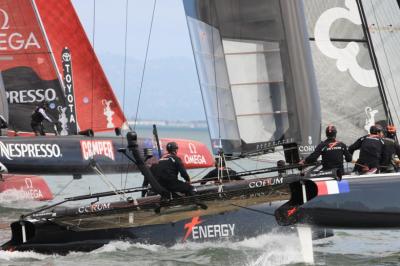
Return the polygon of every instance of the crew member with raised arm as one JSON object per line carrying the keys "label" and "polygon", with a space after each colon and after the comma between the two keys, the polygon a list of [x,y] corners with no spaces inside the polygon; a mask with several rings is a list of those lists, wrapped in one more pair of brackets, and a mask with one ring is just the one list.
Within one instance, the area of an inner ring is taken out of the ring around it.
{"label": "crew member with raised arm", "polygon": [[48,107],[48,103],[44,100],[40,105],[36,107],[31,116],[31,125],[32,129],[36,136],[42,135],[43,136],[45,135],[43,123],[44,119],[51,123],[53,123],[52,119],[46,114],[46,110]]}
{"label": "crew member with raised arm", "polygon": [[393,173],[397,171],[397,166],[400,162],[398,159],[394,161],[394,155],[397,155],[398,158],[400,158],[400,146],[396,140],[395,138],[396,136],[396,130],[395,126],[391,125],[387,125],[385,132],[385,136],[383,139],[384,144],[381,161],[380,164],[380,171],[383,173]]}
{"label": "crew member with raised arm", "polygon": [[346,145],[343,142],[336,140],[337,130],[335,126],[329,125],[325,131],[327,139],[319,144],[314,151],[305,159],[299,162],[301,164],[308,163],[312,163],[316,161],[321,154],[322,158],[322,170],[327,170],[338,169],[337,174],[339,178],[344,174],[343,157],[347,162],[351,162],[352,156],[349,152]]}
{"label": "crew member with raised arm", "polygon": [[360,138],[355,142],[349,146],[349,151],[352,155],[355,150],[359,149],[360,151],[358,160],[355,163],[354,171],[360,174],[370,173],[374,173],[378,172],[380,164],[382,158],[382,154],[384,145],[382,138],[382,127],[379,125],[374,125],[370,127],[370,134],[367,135]]}
{"label": "crew member with raised arm", "polygon": [[[166,148],[168,153],[161,158],[158,163],[154,170],[152,167],[152,171],[154,171],[157,173],[153,173],[158,179],[161,185],[165,188],[171,192],[179,192],[183,193],[188,196],[194,195],[194,189],[192,185],[190,185],[190,178],[180,158],[177,156],[178,146],[176,142],[168,142]],[[178,181],[178,174],[180,174],[182,178],[184,178],[186,182]]]}

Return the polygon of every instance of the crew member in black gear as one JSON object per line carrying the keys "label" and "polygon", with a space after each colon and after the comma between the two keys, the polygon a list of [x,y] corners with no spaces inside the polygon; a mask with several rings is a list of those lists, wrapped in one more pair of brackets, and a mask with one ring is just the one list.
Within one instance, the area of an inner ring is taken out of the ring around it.
{"label": "crew member in black gear", "polygon": [[304,160],[300,161],[300,164],[308,163],[312,163],[316,161],[321,154],[322,158],[322,171],[327,170],[337,169],[337,175],[340,179],[344,173],[343,158],[348,162],[351,162],[352,157],[348,150],[346,145],[342,142],[336,140],[337,130],[335,126],[329,125],[326,129],[326,135],[327,139],[319,144],[314,151]]}
{"label": "crew member in black gear", "polygon": [[385,132],[385,136],[383,139],[384,144],[381,161],[380,164],[380,172],[385,173],[393,173],[397,171],[397,165],[400,161],[398,160],[394,161],[394,155],[397,155],[399,159],[400,157],[400,147],[398,143],[395,139],[396,135],[396,128],[392,125],[388,125],[386,128]]}
{"label": "crew member in black gear", "polygon": [[32,129],[36,136],[42,135],[43,136],[45,135],[43,123],[44,119],[51,123],[53,123],[52,119],[46,114],[46,111],[48,107],[48,103],[44,101],[38,106],[36,108],[33,112],[31,116],[31,125]]}
{"label": "crew member in black gear", "polygon": [[356,149],[360,149],[359,157],[355,164],[354,171],[362,174],[368,172],[375,172],[379,170],[380,163],[382,158],[382,154],[384,145],[384,141],[382,139],[382,130],[381,126],[377,125],[370,126],[370,134],[367,135],[360,138],[354,143],[349,147],[349,151],[352,155]]}
{"label": "crew member in black gear", "polygon": [[225,160],[224,160],[219,157],[218,156],[215,160],[215,168],[209,172],[201,179],[205,180],[201,182],[201,184],[205,184],[209,181],[217,180],[218,176],[221,180],[225,181],[236,180],[244,180],[240,177],[236,176],[237,172],[232,169],[228,167],[226,167]]}
{"label": "crew member in black gear", "polygon": [[[168,153],[161,158],[156,166],[151,168],[152,172],[157,178],[161,186],[162,186],[171,192],[179,192],[183,193],[188,196],[194,195],[194,188],[190,184],[190,178],[180,158],[177,156],[178,146],[176,142],[168,142],[166,148]],[[178,180],[178,173],[179,175],[187,181],[185,182]]]}

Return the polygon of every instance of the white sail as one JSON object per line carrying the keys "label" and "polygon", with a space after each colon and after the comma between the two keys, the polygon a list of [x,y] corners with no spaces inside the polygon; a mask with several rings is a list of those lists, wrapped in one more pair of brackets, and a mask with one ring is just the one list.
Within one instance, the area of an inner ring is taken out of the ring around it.
{"label": "white sail", "polygon": [[[299,1],[258,0],[246,1],[223,0],[217,1],[203,1],[183,0],[201,88],[214,151],[221,148],[227,153],[247,154],[267,151],[278,145],[298,144],[302,147],[317,143],[320,135],[320,115],[318,95],[312,66],[302,5]],[[309,147],[308,152],[313,150]]]}

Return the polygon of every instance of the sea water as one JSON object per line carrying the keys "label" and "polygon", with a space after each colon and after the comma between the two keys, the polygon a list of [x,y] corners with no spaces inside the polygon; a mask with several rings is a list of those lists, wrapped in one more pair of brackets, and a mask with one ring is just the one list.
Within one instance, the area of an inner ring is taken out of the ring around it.
{"label": "sea water", "polygon": [[[32,252],[16,252],[0,251],[0,265],[138,265],[262,265],[304,265],[303,260],[297,236],[275,232],[236,242],[196,243],[186,242],[167,247],[157,245],[135,244],[119,241],[112,242],[98,249],[88,253],[72,252],[65,256],[55,255],[45,255]],[[336,230],[334,237],[313,241],[315,265],[400,265],[400,231],[394,230]],[[46,180],[56,196],[52,203],[67,197],[82,194],[92,193],[111,190],[101,177],[94,175],[92,176],[83,176],[81,180],[73,180],[71,176],[45,176]],[[44,204],[40,202],[18,200],[18,195],[0,194],[0,244],[4,243],[10,239],[9,223],[17,219],[20,215]],[[200,141],[209,145],[209,136],[206,129],[185,129],[159,128],[160,137],[186,138]],[[119,173],[107,176],[107,180],[119,188],[141,186],[142,176],[137,173]],[[274,157],[268,157],[231,163],[229,166],[239,171],[264,167],[279,159],[279,155]],[[195,179],[200,178],[208,171],[198,170],[190,170],[191,177]],[[151,136],[151,128],[138,129],[139,136]]]}

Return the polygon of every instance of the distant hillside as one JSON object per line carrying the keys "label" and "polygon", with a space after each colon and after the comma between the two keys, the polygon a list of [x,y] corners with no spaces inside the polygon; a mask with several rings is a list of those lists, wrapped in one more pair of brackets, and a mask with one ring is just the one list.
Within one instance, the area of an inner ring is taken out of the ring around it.
{"label": "distant hillside", "polygon": [[[193,59],[182,57],[180,58],[174,57],[162,59],[149,60],[146,69],[143,86],[139,110],[139,119],[172,120],[190,121],[193,120],[204,120],[205,118],[199,85],[196,71]],[[128,57],[127,62],[126,95],[125,112],[129,120],[134,118],[136,111],[142,72],[143,62]],[[122,106],[123,104],[123,57],[109,54],[101,54],[100,58],[104,70]]]}

